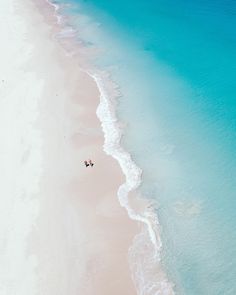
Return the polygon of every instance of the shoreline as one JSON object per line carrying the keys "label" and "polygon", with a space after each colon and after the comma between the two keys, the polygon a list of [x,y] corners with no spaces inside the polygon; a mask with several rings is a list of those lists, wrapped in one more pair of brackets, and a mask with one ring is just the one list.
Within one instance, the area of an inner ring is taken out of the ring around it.
{"label": "shoreline", "polygon": [[[152,294],[160,291],[167,295],[171,295],[175,294],[173,290],[174,286],[168,279],[162,268],[161,261],[161,252],[162,244],[160,236],[160,229],[158,220],[151,203],[139,196],[137,190],[141,184],[142,171],[133,161],[130,154],[124,150],[120,143],[123,131],[120,127],[119,122],[116,116],[116,101],[120,94],[117,90],[118,86],[113,82],[108,74],[100,71],[96,68],[91,70],[91,63],[81,66],[87,74],[94,80],[100,93],[100,102],[96,112],[97,116],[100,121],[104,136],[104,140],[103,149],[106,154],[114,158],[119,164],[121,170],[125,177],[126,181],[118,187],[117,195],[121,206],[125,208],[130,219],[135,221],[140,226],[141,231],[134,236],[134,240],[129,249],[129,261],[133,279],[136,286],[136,290],[138,294]],[[63,16],[59,14],[60,4],[51,3],[50,0],[45,0],[48,4],[53,6],[55,10],[55,16],[57,20],[57,24],[67,30],[67,25],[63,25]],[[137,264],[138,257],[137,253],[133,254],[132,251],[138,251],[148,258],[149,262],[146,266],[143,260],[139,268],[134,269],[132,264]],[[137,245],[135,245],[135,241],[141,236],[147,237],[142,241],[143,247],[147,247],[149,252],[143,253],[143,249],[138,249]],[[76,31],[73,33],[74,28],[69,25],[69,29],[72,33],[72,36],[67,37],[69,41],[73,41]],[[129,194],[132,194],[132,206],[130,206]],[[147,265],[148,273],[144,273]],[[138,277],[142,272],[142,278]],[[151,240],[147,243],[147,239]]]}

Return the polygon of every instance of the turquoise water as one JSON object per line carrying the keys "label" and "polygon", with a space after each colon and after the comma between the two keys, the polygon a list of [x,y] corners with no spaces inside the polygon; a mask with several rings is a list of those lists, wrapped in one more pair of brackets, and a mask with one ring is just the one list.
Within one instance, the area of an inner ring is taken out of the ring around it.
{"label": "turquoise water", "polygon": [[113,1],[103,0],[71,1],[56,1],[75,5],[65,9],[73,18],[74,23],[89,47],[99,48],[101,52],[100,58],[96,60],[98,66],[111,72],[113,78],[119,85],[123,95],[120,99],[119,116],[127,125],[123,143],[143,171],[143,183],[141,189],[144,196],[155,201],[157,205],[157,211],[162,228],[163,252],[163,263],[170,279],[176,284],[176,294],[200,295],[236,295],[236,179],[236,82],[236,1],[200,1],[162,0]]}

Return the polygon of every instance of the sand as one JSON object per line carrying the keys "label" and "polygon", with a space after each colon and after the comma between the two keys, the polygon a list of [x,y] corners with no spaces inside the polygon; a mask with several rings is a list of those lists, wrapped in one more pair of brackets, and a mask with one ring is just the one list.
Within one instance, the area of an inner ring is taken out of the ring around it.
{"label": "sand", "polygon": [[[117,197],[118,186],[126,180],[117,162],[103,151],[104,139],[99,120],[96,115],[96,109],[99,103],[99,93],[95,83],[79,66],[82,56],[68,56],[60,44],[55,40],[54,35],[57,30],[53,25],[53,10],[48,8],[45,3],[44,10],[49,13],[42,15],[42,1],[35,2],[28,0],[2,0],[0,6],[1,35],[0,76],[1,113],[0,120],[1,135],[0,156],[1,189],[0,213],[0,293],[5,295],[77,295],[136,294],[128,263],[128,250],[138,229],[136,223],[128,218],[126,210],[120,206]],[[86,168],[83,161],[91,158],[95,166]]]}

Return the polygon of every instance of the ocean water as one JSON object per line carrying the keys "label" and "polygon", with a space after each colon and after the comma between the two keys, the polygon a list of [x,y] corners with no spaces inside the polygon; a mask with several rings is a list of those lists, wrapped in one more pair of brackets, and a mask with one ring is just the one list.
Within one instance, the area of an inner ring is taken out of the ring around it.
{"label": "ocean water", "polygon": [[[236,5],[236,1],[168,0],[130,1],[86,0],[61,0],[52,2],[62,4],[60,11],[70,16],[69,21],[77,31],[78,39],[82,39],[88,48],[98,50],[94,62],[98,68],[111,74],[111,78],[117,83],[121,92],[118,108],[118,117],[125,126],[125,132],[122,138],[122,144],[143,172],[140,190],[144,198],[152,200],[161,226],[161,237],[163,245],[161,255],[163,267],[174,286],[175,294],[192,295],[236,295],[236,156]],[[138,294],[166,294],[153,291]]]}

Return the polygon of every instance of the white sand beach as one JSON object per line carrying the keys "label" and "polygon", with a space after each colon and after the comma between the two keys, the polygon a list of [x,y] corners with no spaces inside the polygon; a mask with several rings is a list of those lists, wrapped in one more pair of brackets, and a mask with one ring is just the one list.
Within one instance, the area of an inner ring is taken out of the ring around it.
{"label": "white sand beach", "polygon": [[[96,115],[96,109],[99,103],[99,93],[95,83],[89,76],[80,70],[76,58],[68,56],[54,37],[53,17],[47,4],[48,17],[43,16],[38,8],[45,1],[36,1],[38,5],[31,0],[2,0],[0,6],[1,53],[0,58],[0,98],[1,102],[0,115],[1,140],[0,149],[0,251],[0,295],[85,295],[136,294],[128,263],[128,250],[137,231],[137,224],[128,218],[126,210],[120,206],[117,197],[118,186],[124,182],[124,177],[117,162],[102,150],[104,139],[100,123]],[[91,158],[95,165],[86,168],[83,162]]]}

